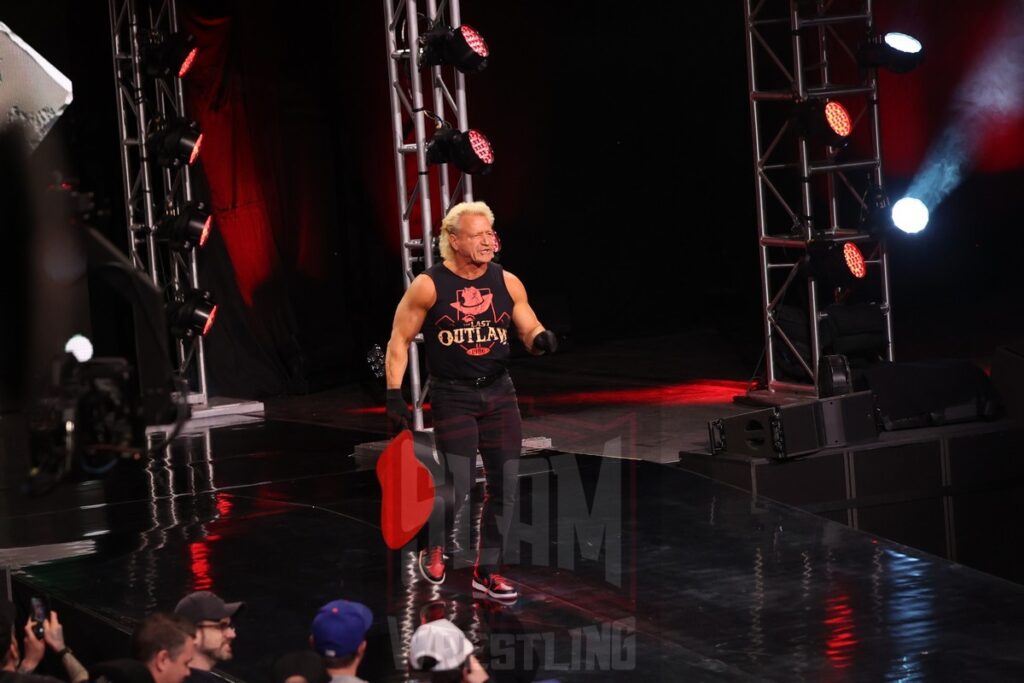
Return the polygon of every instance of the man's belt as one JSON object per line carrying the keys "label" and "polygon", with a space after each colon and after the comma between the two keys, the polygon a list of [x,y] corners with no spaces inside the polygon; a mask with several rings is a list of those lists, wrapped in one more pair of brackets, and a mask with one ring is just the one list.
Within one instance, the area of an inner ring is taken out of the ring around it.
{"label": "man's belt", "polygon": [[443,377],[431,374],[429,377],[432,384],[437,384],[475,388],[482,388],[490,385],[507,375],[507,371],[503,370],[494,374],[482,377],[468,378],[459,378]]}

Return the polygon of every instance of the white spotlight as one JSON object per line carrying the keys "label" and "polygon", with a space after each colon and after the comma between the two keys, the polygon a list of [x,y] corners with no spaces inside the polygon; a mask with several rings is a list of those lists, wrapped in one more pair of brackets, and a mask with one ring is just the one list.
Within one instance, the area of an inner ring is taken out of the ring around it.
{"label": "white spotlight", "polygon": [[88,338],[80,334],[76,334],[69,339],[65,346],[65,352],[70,353],[80,362],[85,362],[90,360],[93,355],[93,346]]}
{"label": "white spotlight", "polygon": [[929,220],[929,211],[926,205],[919,199],[912,197],[905,197],[893,204],[892,215],[893,222],[897,228],[909,234],[914,234],[924,230]]}
{"label": "white spotlight", "polygon": [[885,43],[891,47],[902,52],[912,54],[920,52],[922,48],[921,42],[915,38],[907,34],[898,32],[891,32],[885,34],[883,38]]}

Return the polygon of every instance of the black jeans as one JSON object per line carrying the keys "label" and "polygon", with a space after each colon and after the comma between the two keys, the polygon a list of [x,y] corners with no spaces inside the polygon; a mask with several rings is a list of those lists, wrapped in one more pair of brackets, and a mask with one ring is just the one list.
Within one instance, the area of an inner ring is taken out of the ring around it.
{"label": "black jeans", "polygon": [[460,540],[471,538],[471,524],[466,523],[474,506],[467,499],[475,482],[476,454],[479,449],[486,476],[486,484],[482,504],[476,560],[481,575],[500,571],[503,552],[503,542],[513,517],[518,487],[519,458],[521,454],[522,426],[516,394],[511,378],[507,374],[485,387],[479,388],[431,381],[430,397],[435,443],[441,463],[433,469],[437,494],[429,525],[429,546],[442,545],[459,560]]}

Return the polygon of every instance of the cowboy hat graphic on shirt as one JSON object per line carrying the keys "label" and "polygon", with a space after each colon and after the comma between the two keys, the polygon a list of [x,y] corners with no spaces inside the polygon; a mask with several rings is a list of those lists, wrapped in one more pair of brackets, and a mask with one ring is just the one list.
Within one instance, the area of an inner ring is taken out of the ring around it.
{"label": "cowboy hat graphic on shirt", "polygon": [[464,321],[467,322],[472,321],[475,317],[488,310],[492,305],[493,295],[489,289],[479,289],[475,287],[467,287],[456,292],[457,300],[450,305],[457,310]]}

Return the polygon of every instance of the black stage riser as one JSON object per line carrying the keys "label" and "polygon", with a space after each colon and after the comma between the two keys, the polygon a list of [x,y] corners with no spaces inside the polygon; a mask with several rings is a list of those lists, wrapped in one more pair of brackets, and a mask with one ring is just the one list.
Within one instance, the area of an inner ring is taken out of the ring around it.
{"label": "black stage riser", "polygon": [[1021,456],[1024,428],[1006,422],[923,430],[914,438],[905,438],[896,443],[877,442],[821,451],[810,456],[782,461],[738,455],[711,455],[705,452],[681,452],[680,467],[750,492],[818,514],[838,522],[1020,582],[1024,582],[1024,566],[1013,557],[1017,550],[979,520],[1006,516],[1011,511],[1024,512],[1019,490],[1024,484],[1024,460]]}

